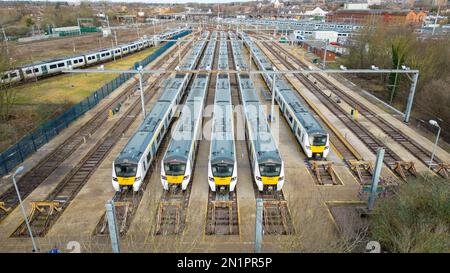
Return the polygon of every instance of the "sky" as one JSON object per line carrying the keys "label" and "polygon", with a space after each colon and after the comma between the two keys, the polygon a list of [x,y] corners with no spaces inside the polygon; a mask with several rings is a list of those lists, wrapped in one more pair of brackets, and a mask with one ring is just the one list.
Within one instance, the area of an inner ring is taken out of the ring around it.
{"label": "sky", "polygon": [[[206,3],[224,3],[235,2],[239,2],[256,1],[254,0],[101,0],[102,3],[103,2],[132,2],[153,3],[162,3],[166,4],[171,3],[187,3],[191,2]],[[46,1],[52,2],[60,1],[71,2],[81,2],[78,0],[48,0]],[[21,1],[40,1],[38,0],[18,0]],[[100,2],[100,1],[92,0],[88,0],[86,1],[93,2]],[[46,0],[39,0],[41,1],[45,1]],[[4,0],[0,0],[1,1],[6,1]],[[87,0],[82,0],[85,1]]]}

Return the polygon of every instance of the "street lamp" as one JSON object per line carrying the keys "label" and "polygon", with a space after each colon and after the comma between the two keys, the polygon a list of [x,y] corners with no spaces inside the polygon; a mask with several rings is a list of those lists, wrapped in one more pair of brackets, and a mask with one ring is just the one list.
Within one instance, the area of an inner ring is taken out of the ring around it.
{"label": "street lamp", "polygon": [[25,169],[23,168],[25,167],[21,166],[19,167],[18,167],[14,174],[12,176],[13,185],[14,185],[18,198],[22,213],[23,213],[24,220],[26,224],[30,237],[32,241],[33,248],[33,252],[37,252],[39,251],[38,249],[32,233],[31,227],[28,220],[22,201],[19,190],[16,183],[15,176],[20,173]]}
{"label": "street lamp", "polygon": [[433,160],[436,150],[439,139],[441,128],[438,123],[437,121],[433,120],[429,120],[429,124],[435,127],[438,127],[438,130],[435,143],[433,149],[433,150],[429,164],[428,170],[430,171]]}

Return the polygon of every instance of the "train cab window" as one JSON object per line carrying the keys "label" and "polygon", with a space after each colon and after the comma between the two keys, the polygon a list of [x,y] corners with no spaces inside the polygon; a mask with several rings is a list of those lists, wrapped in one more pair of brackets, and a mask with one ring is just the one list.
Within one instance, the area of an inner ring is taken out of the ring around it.
{"label": "train cab window", "polygon": [[316,135],[311,137],[313,138],[311,142],[311,138],[310,141],[312,144],[312,146],[324,146],[326,145],[327,137],[326,135]]}
{"label": "train cab window", "polygon": [[281,165],[279,164],[275,164],[269,163],[271,164],[265,163],[267,164],[260,164],[260,172],[261,176],[270,177],[272,177],[279,176],[281,169]]}
{"label": "train cab window", "polygon": [[228,177],[232,176],[233,170],[233,165],[229,164],[214,164],[216,165],[212,165],[212,172],[214,177]]}
{"label": "train cab window", "polygon": [[164,164],[164,167],[166,175],[174,176],[179,175],[184,175],[186,166],[184,163],[174,162],[169,162]]}
{"label": "train cab window", "polygon": [[117,164],[119,165],[115,165],[115,169],[117,177],[132,177],[136,175],[137,167],[137,166],[133,164],[127,165],[123,165]]}

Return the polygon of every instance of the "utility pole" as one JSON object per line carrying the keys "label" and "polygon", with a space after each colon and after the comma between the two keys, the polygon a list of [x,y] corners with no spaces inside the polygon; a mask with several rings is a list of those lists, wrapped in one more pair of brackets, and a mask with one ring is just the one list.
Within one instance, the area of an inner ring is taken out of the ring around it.
{"label": "utility pole", "polygon": [[2,25],[2,29],[3,37],[5,42],[6,50],[7,57],[10,63],[9,53],[8,40],[9,39],[7,39],[5,31],[3,26]]}
{"label": "utility pole", "polygon": [[261,198],[257,198],[256,201],[256,215],[255,234],[255,240],[254,251],[255,253],[259,253],[261,252],[261,248],[263,232],[263,201]]}
{"label": "utility pole", "polygon": [[[276,79],[276,75],[275,73],[273,74],[272,87],[272,93],[271,108],[270,121],[271,123],[274,119],[274,106],[275,96],[275,92],[276,84],[275,86]],[[274,66],[273,69],[275,72],[276,68]]]}
{"label": "utility pole", "polygon": [[326,40],[325,41],[324,52],[323,65],[323,69],[326,69],[326,63],[327,51],[327,47],[329,43],[329,39],[328,39]]}
{"label": "utility pole", "polygon": [[407,103],[404,120],[405,123],[408,123],[410,118],[410,114],[412,109],[413,102],[417,84],[419,73],[419,72],[415,73],[414,74],[412,80],[412,85],[411,83],[410,92],[408,98]]}
{"label": "utility pole", "polygon": [[380,179],[381,170],[382,168],[385,150],[384,149],[380,147],[377,151],[377,155],[376,160],[374,173],[372,177],[372,181],[371,188],[369,195],[368,204],[368,210],[371,211],[373,210],[376,197],[378,184]]}
{"label": "utility pole", "polygon": [[116,220],[115,206],[113,201],[111,200],[106,203],[105,208],[106,206],[106,215],[108,223],[109,231],[113,253],[120,253],[120,245],[119,232]]}
{"label": "utility pole", "polygon": [[436,34],[435,33],[435,31],[438,19],[440,9],[440,5],[439,4],[438,9],[435,20],[433,27],[432,35]]}
{"label": "utility pole", "polygon": [[143,69],[142,66],[139,66],[138,68],[139,82],[140,88],[139,86],[140,92],[141,100],[141,104],[143,116],[144,120],[146,116],[145,109],[144,95],[143,90],[142,72]]}

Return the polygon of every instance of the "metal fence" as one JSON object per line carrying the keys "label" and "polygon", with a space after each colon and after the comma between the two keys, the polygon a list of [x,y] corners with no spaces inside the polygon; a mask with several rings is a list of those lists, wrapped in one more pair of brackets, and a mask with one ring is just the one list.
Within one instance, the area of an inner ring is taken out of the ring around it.
{"label": "metal fence", "polygon": [[[134,75],[125,73],[118,76],[95,91],[88,97],[72,107],[57,117],[47,122],[22,138],[22,139],[10,147],[0,154],[0,176],[2,176],[10,171],[45,144],[47,143],[57,135],[65,128],[66,128],[75,120],[98,104],[102,99],[106,97]],[[138,63],[144,67],[157,58],[169,48],[175,44],[175,41],[170,41],[150,55]],[[186,31],[174,37],[175,40],[186,35],[191,31]],[[134,69],[133,65],[130,69]]]}

